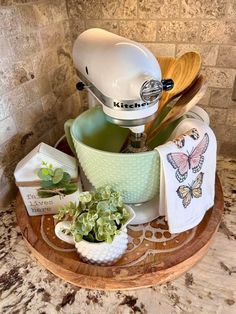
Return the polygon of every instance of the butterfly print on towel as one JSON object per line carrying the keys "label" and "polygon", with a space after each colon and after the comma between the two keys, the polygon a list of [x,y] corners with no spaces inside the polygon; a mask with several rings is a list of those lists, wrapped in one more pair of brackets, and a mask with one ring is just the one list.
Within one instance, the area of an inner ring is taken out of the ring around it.
{"label": "butterfly print on towel", "polygon": [[201,169],[204,161],[204,157],[203,155],[206,151],[208,147],[209,141],[209,137],[207,133],[205,133],[200,143],[194,148],[190,154],[188,153],[186,154],[181,152],[171,153],[167,154],[167,159],[168,161],[176,171],[175,175],[177,179],[180,183],[184,181],[187,177],[188,173],[188,170],[192,169],[192,172],[195,173],[199,172]]}
{"label": "butterfly print on towel", "polygon": [[178,196],[182,199],[182,203],[185,209],[191,202],[192,198],[200,198],[202,195],[202,190],[201,186],[203,181],[203,177],[204,173],[202,172],[200,172],[196,178],[196,180],[191,183],[193,184],[186,186],[188,185],[182,185],[178,188],[176,192],[177,192]]}
{"label": "butterfly print on towel", "polygon": [[199,139],[199,134],[196,128],[193,128],[191,129],[185,133],[180,135],[173,140],[173,141],[176,145],[179,149],[180,148],[184,147],[185,143],[185,138],[186,136],[190,136],[191,138],[195,140]]}

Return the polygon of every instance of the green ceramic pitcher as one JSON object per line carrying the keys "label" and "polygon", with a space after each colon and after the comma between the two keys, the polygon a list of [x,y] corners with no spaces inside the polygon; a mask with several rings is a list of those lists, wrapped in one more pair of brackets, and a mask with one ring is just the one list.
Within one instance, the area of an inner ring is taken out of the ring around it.
{"label": "green ceramic pitcher", "polygon": [[159,156],[157,150],[134,154],[123,154],[119,153],[121,147],[129,131],[129,130],[110,123],[107,120],[100,106],[98,106],[86,111],[74,120],[68,120],[65,124],[65,131],[68,142],[71,148],[77,156],[86,176],[92,185],[96,188],[109,184],[115,189],[121,192],[125,203],[141,203],[151,200],[159,191]]}

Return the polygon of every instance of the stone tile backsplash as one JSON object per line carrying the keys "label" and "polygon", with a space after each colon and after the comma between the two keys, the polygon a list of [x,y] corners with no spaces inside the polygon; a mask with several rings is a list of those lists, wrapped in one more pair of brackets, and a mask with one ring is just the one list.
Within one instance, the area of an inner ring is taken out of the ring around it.
{"label": "stone tile backsplash", "polygon": [[[102,15],[102,17],[110,19],[116,18],[121,19],[133,19],[137,17],[137,1],[129,0],[114,1],[106,0],[101,0],[101,4],[102,12],[101,10]],[[98,3],[99,5],[99,1],[95,1]],[[99,12],[99,7],[97,11]],[[89,2],[93,2],[91,1],[86,1]]]}
{"label": "stone tile backsplash", "polygon": [[131,39],[136,41],[151,42],[155,42],[156,40],[156,22],[152,20],[147,20],[143,21],[143,20],[136,21],[124,20],[125,21],[120,21],[120,35],[125,37],[129,37]]}
{"label": "stone tile backsplash", "polygon": [[200,0],[202,1],[190,0],[183,0],[181,1],[181,5],[180,16],[183,18],[204,18],[215,19],[222,18],[225,16],[227,1],[223,0],[208,1]]}
{"label": "stone tile backsplash", "polygon": [[39,143],[43,141],[53,145],[62,135],[64,122],[69,118],[77,116],[82,109],[79,96],[75,91],[76,77],[71,58],[71,32],[69,28],[69,22],[65,0],[42,0],[36,1],[20,0],[0,1],[0,171],[1,175],[0,182],[0,203],[6,200],[12,185],[13,178],[12,174],[17,162]]}
{"label": "stone tile backsplash", "polygon": [[17,162],[42,140],[52,145],[63,133],[63,127],[64,121],[79,114],[87,106],[86,93],[76,94],[75,86],[77,79],[71,56],[72,43],[83,30],[93,27],[99,27],[143,43],[156,55],[178,56],[189,50],[194,50],[201,53],[203,60],[202,72],[208,77],[210,87],[200,103],[206,111],[210,114],[212,126],[217,136],[219,152],[236,156],[236,102],[231,99],[232,89],[236,71],[236,5],[234,0],[197,1],[191,0],[27,0],[0,0],[0,172],[1,176],[0,185],[0,199],[8,194],[12,178],[12,172]]}

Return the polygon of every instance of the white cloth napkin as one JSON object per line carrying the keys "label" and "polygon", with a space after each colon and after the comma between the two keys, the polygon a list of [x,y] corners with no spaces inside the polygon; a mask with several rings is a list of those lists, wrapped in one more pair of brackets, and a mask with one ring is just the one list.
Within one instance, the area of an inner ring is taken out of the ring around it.
{"label": "white cloth napkin", "polygon": [[194,119],[187,119],[182,121],[171,135],[170,141],[155,148],[159,153],[161,162],[159,210],[160,215],[165,215],[168,222],[170,233],[177,233],[185,231],[195,226],[201,221],[204,216],[206,211],[214,205],[215,185],[216,156],[217,145],[215,135],[209,126],[202,121]]}

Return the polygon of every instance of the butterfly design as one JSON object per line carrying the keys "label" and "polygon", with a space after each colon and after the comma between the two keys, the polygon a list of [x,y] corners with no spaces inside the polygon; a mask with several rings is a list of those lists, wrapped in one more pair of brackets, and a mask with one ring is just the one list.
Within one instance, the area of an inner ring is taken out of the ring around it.
{"label": "butterfly design", "polygon": [[197,140],[199,138],[199,134],[197,129],[195,128],[193,128],[191,129],[185,133],[175,138],[173,141],[176,145],[179,149],[180,148],[184,147],[185,143],[185,136],[190,136],[192,139]]}
{"label": "butterfly design", "polygon": [[175,175],[177,179],[180,183],[184,181],[187,177],[188,173],[188,170],[192,169],[193,173],[196,173],[200,171],[202,167],[204,161],[204,157],[203,155],[206,151],[208,147],[209,141],[209,137],[207,133],[205,133],[200,143],[194,148],[190,154],[188,153],[186,154],[181,152],[171,153],[167,154],[167,159],[174,169],[177,169]]}
{"label": "butterfly design", "polygon": [[196,180],[192,182],[192,184],[187,186],[185,185],[181,185],[176,191],[179,197],[180,198],[182,199],[182,203],[185,209],[191,202],[192,198],[200,198],[202,195],[202,190],[201,186],[203,181],[203,177],[204,173],[202,172],[200,172],[196,178]]}

